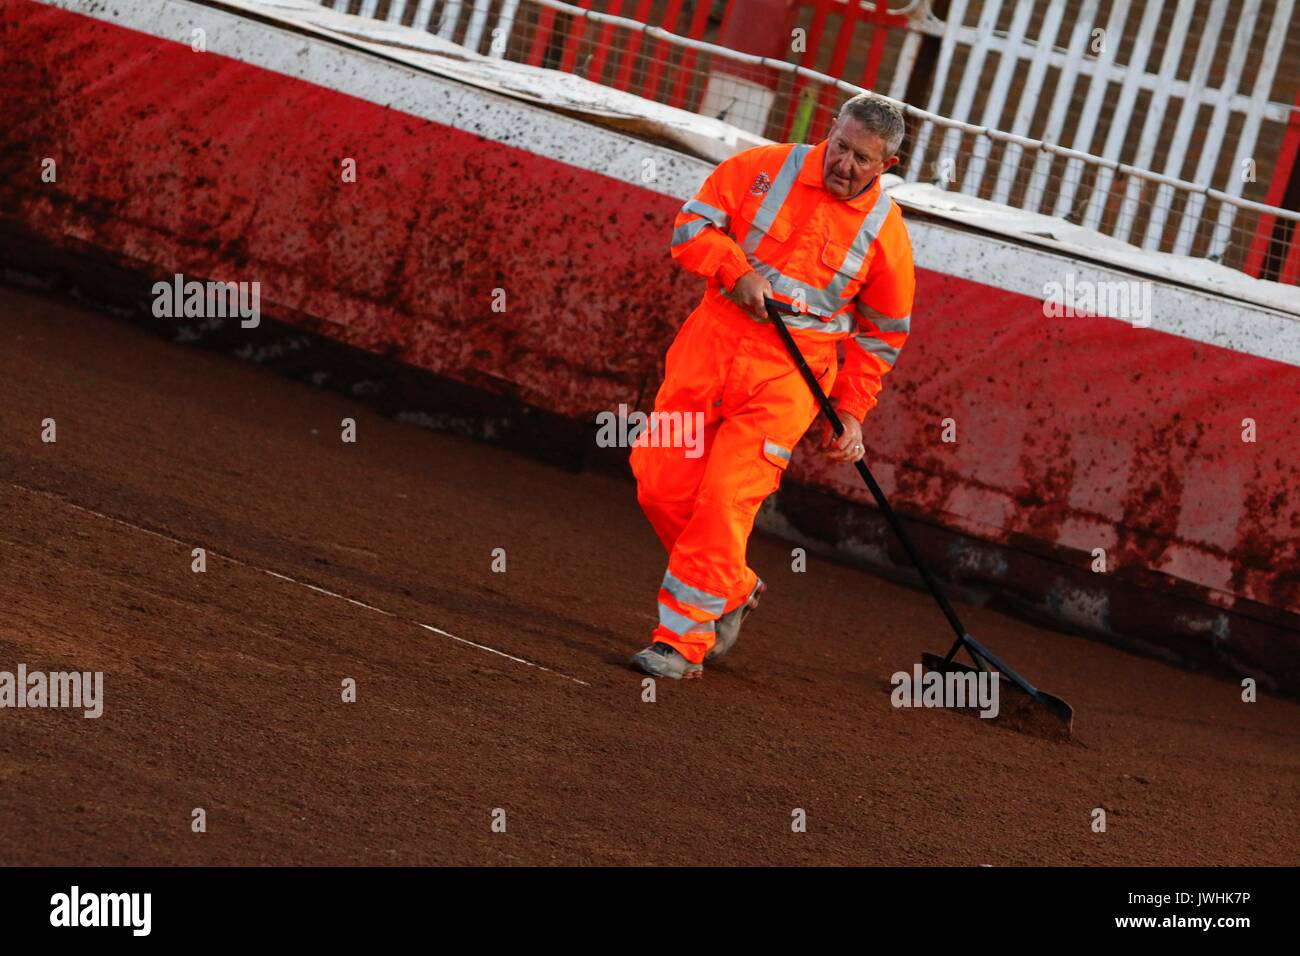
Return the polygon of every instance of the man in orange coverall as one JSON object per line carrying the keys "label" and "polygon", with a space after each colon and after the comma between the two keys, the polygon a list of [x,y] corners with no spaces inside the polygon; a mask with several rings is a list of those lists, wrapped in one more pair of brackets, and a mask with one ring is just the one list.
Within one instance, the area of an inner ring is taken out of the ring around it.
{"label": "man in orange coverall", "polygon": [[[760,504],[777,489],[795,446],[817,416],[819,407],[766,314],[764,296],[789,302],[805,314],[785,319],[809,364],[835,406],[845,430],[837,441],[828,423],[822,445],[831,461],[856,462],[864,453],[861,424],[908,335],[914,290],[912,251],[900,210],[882,191],[881,175],[895,164],[905,128],[900,110],[881,98],[863,93],[844,103],[826,139],[815,146],[788,144],[752,147],[720,163],[677,216],[670,251],[678,264],[708,279],[703,300],[684,323],[667,353],[665,379],[657,395],[650,426],[634,442],[630,458],[640,504],[670,556],[658,597],[659,619],[649,646],[632,657],[631,665],[649,674],[676,679],[702,676],[703,662],[724,655],[736,641],[742,620],[756,605],[764,584],[746,562],[747,543]],[[656,421],[696,421],[703,427],[703,451],[662,439]],[[837,350],[844,341],[844,368],[838,368]]]}

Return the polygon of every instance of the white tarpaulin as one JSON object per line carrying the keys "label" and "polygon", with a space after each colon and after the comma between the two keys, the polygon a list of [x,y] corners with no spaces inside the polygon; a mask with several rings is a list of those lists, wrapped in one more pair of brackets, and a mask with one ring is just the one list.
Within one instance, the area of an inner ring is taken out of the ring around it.
{"label": "white tarpaulin", "polygon": [[309,0],[226,0],[225,5],[288,20],[348,39],[362,47],[385,53],[450,79],[555,109],[584,114],[592,120],[632,134],[669,142],[712,162],[719,162],[738,151],[768,141],[729,124],[655,102],[586,80],[575,75],[484,56],[433,34],[397,24],[335,12]]}

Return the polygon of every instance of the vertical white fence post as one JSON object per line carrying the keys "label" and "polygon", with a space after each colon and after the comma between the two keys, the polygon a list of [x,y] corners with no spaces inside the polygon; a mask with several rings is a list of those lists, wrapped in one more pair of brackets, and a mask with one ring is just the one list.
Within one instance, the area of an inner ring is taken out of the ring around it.
{"label": "vertical white fence post", "polygon": [[[1047,127],[1041,137],[1044,142],[1059,142],[1068,113],[1068,107],[1077,83],[1084,55],[1098,12],[1099,0],[1086,0],[1073,29],[1064,67],[1060,72],[1047,120]],[[1024,208],[1031,211],[1038,211],[1045,195],[1047,182],[1053,158],[1049,152],[1039,151],[1028,184]]]}
{"label": "vertical white fence post", "polygon": [[[1251,95],[1250,104],[1237,144],[1236,154],[1223,192],[1235,197],[1242,196],[1244,181],[1242,175],[1243,165],[1254,150],[1264,110],[1281,57],[1294,6],[1293,0],[1278,0],[1266,42],[1264,56]],[[1222,203],[1216,224],[1215,237],[1208,255],[1213,258],[1221,257],[1231,239],[1231,228],[1235,218],[1237,207],[1229,203]]]}
{"label": "vertical white fence post", "polygon": [[[966,0],[953,0],[946,21],[928,104],[926,110],[931,113],[939,113],[948,75],[967,6]],[[933,128],[932,122],[924,121],[918,131],[911,159],[908,164],[907,179],[916,182],[922,178],[924,158]]]}
{"label": "vertical white fence post", "polygon": [[[992,85],[986,97],[983,114],[979,124],[987,128],[1000,128],[1002,113],[1006,103],[1009,86],[1019,59],[1018,53],[1026,46],[1026,32],[1034,0],[1017,0],[1008,34],[1006,48],[1002,51]],[[978,195],[983,178],[985,167],[992,143],[987,137],[977,137],[971,161],[962,179],[961,191],[971,195]]]}
{"label": "vertical white fence post", "polygon": [[[1101,155],[1118,161],[1132,129],[1132,117],[1140,81],[1146,74],[1147,62],[1161,14],[1161,4],[1148,1],[1139,26],[1135,43],[1129,53],[1129,61],[1124,70],[1120,95],[1115,108]],[[1115,172],[1113,168],[1103,167],[1098,170],[1083,223],[1088,228],[1097,228],[1103,218]],[[1162,57],[1161,74],[1171,78],[1181,51],[1181,38],[1175,43],[1172,34]],[[1190,17],[1187,0],[1180,0],[1180,11]],[[1147,113],[1148,122],[1155,113],[1154,105]]]}
{"label": "vertical white fence post", "polygon": [[[1046,73],[1050,54],[1064,15],[1066,5],[1062,3],[1049,4],[1035,45],[1031,63],[1019,101],[1010,132],[1018,136],[1027,136],[1039,99]],[[1013,189],[1023,150],[1018,143],[1008,143],[1004,148],[1003,158],[992,198],[994,202],[1005,203]]]}
{"label": "vertical white fence post", "polygon": [[[1227,0],[1214,0],[1199,43],[1191,75],[1188,82],[1188,95],[1184,97],[1176,128],[1169,148],[1164,170],[1165,175],[1180,177],[1193,130],[1200,110],[1202,94],[1206,86],[1211,66],[1214,61],[1227,7]],[[1170,187],[1162,184],[1158,187],[1154,205],[1141,245],[1148,249],[1156,249],[1160,247],[1173,193]]]}
{"label": "vertical white fence post", "polygon": [[[1089,153],[1108,83],[1104,79],[1111,72],[1121,41],[1130,6],[1129,0],[1115,0],[1102,37],[1103,48],[1094,65],[1092,78],[1077,127],[1071,140],[1071,148]],[[1083,171],[1083,162],[1070,157],[1067,161],[1057,199],[1052,215],[1064,218],[1070,214]]]}

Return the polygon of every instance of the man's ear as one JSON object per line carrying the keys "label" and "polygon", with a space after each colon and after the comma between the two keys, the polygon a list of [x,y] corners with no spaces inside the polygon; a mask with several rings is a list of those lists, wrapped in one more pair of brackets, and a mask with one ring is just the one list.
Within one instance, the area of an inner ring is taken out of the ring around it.
{"label": "man's ear", "polygon": [[885,172],[900,162],[899,156],[895,155],[887,158],[883,163],[881,173]]}

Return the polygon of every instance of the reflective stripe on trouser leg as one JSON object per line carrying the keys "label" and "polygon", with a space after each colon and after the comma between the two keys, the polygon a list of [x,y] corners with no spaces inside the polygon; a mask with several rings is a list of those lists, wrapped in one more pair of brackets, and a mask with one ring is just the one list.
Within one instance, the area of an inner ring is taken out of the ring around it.
{"label": "reflective stripe on trouser leg", "polygon": [[663,586],[659,590],[658,621],[651,640],[666,643],[675,648],[692,663],[701,663],[715,640],[715,623],[726,604],[726,598],[684,583],[670,572],[665,575]]}
{"label": "reflective stripe on trouser leg", "polygon": [[675,648],[693,663],[700,663],[715,641],[715,624],[718,614],[705,611],[682,602],[664,587],[659,593],[658,618],[659,622],[652,636],[652,642],[664,642]]}
{"label": "reflective stripe on trouser leg", "polygon": [[[756,439],[728,420],[721,425],[706,476],[716,462],[721,466],[720,453],[729,464],[730,482],[718,484],[707,491],[702,487],[689,521],[679,535],[669,559],[669,573],[660,592],[660,624],[653,639],[667,642],[695,664],[701,662],[714,643],[713,621],[748,598],[757,580],[745,560],[747,543],[759,505],[776,487],[780,469],[761,455],[762,438]],[[678,588],[670,590],[670,581],[685,582],[689,580],[709,581],[709,589],[688,583],[689,590]],[[705,607],[690,604],[690,593],[706,593]],[[695,626],[682,626],[682,619],[665,616],[666,609],[678,612]]]}

